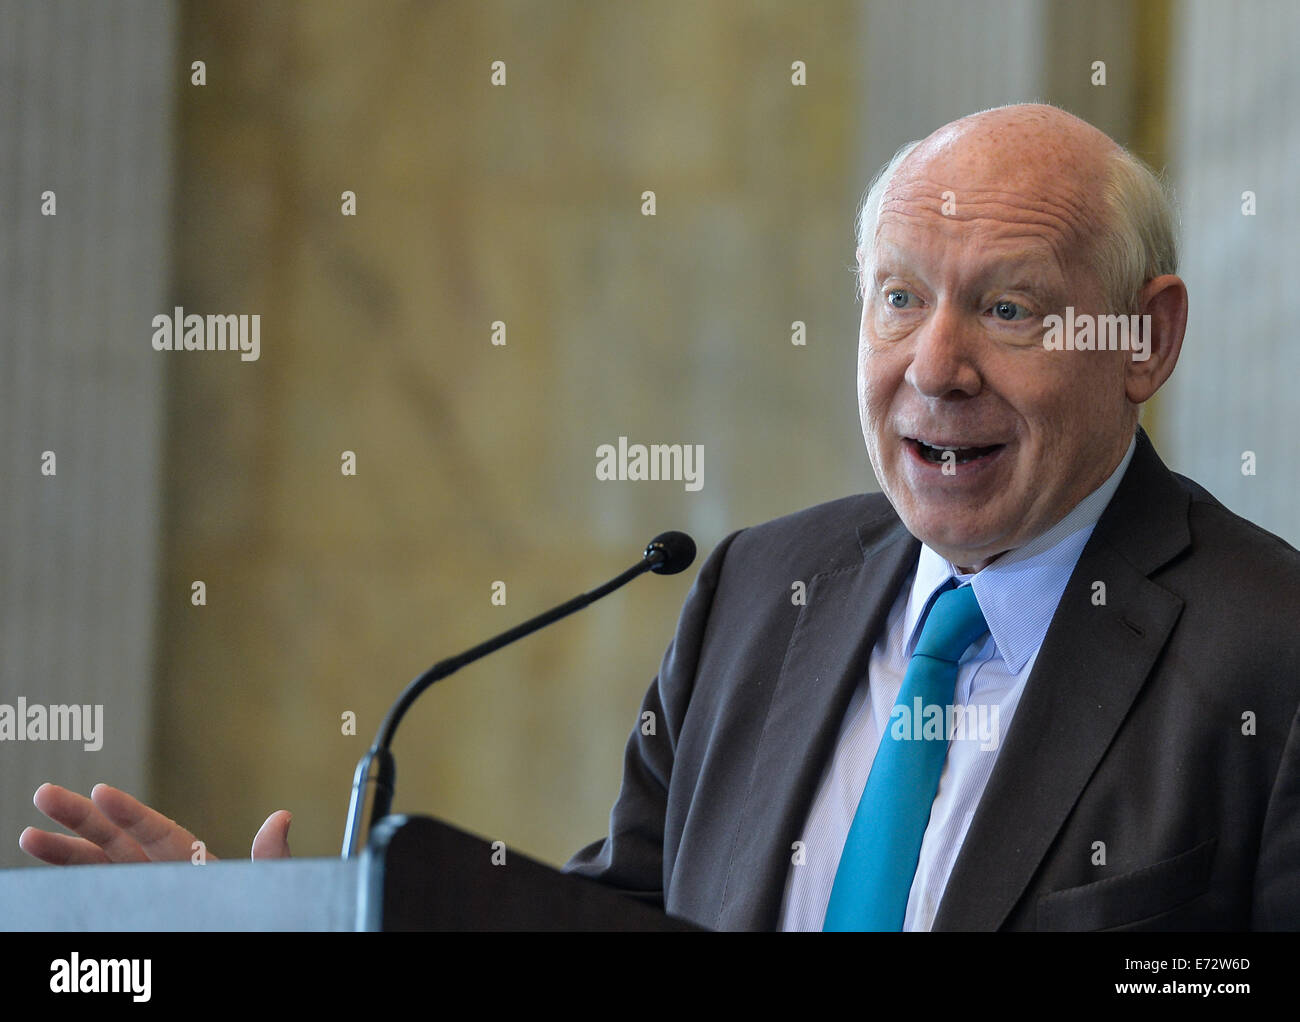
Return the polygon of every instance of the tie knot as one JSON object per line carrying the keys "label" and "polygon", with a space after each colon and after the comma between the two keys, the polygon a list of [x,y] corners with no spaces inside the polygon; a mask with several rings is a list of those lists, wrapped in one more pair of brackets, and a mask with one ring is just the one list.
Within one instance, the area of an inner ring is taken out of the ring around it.
{"label": "tie knot", "polygon": [[941,593],[935,601],[924,623],[914,654],[955,662],[970,645],[989,630],[972,587],[967,585]]}

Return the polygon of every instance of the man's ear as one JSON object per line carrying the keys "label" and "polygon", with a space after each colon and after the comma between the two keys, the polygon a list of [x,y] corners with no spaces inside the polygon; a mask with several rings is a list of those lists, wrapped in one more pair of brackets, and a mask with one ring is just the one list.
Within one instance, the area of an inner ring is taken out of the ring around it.
{"label": "man's ear", "polygon": [[1187,290],[1183,281],[1175,275],[1163,275],[1153,279],[1145,285],[1139,295],[1138,308],[1142,343],[1132,345],[1135,349],[1125,367],[1125,383],[1127,399],[1134,404],[1141,404],[1151,398],[1171,374],[1178,360],[1186,327],[1188,308]]}

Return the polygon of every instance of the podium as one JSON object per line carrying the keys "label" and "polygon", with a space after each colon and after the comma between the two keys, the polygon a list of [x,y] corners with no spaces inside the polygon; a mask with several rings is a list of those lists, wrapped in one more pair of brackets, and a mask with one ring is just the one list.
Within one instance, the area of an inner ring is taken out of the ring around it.
{"label": "podium", "polygon": [[388,816],[375,827],[361,856],[353,859],[290,859],[258,862],[223,860],[200,866],[184,863],[126,864],[0,870],[0,930],[23,931],[595,931],[687,931],[701,928],[585,878],[560,873],[546,865],[426,816]]}

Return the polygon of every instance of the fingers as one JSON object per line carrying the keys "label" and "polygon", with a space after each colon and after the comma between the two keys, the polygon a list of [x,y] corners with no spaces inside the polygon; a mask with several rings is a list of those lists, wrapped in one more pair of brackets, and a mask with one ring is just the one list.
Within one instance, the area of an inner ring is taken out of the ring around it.
{"label": "fingers", "polygon": [[[77,834],[88,843],[101,848],[107,862],[147,862],[150,858],[142,846],[106,817],[90,799],[57,785],[46,783],[39,787],[33,797],[34,805],[48,817]],[[78,854],[83,857],[88,854],[84,846],[78,845],[73,848],[61,841],[52,845],[37,838],[36,843],[57,854]],[[61,835],[47,835],[53,839]]]}
{"label": "fingers", "polygon": [[[37,789],[32,802],[48,817],[77,834],[76,838],[29,828],[20,837],[20,847],[36,857],[53,864],[83,864],[113,862],[140,862],[190,859],[195,838],[189,831],[120,790],[105,784],[96,785],[89,798],[47,782]],[[215,856],[208,854],[206,860],[216,860]]]}
{"label": "fingers", "polygon": [[280,810],[268,817],[254,838],[251,854],[253,860],[291,857],[287,839],[288,831],[293,817],[287,810]]}
{"label": "fingers", "polygon": [[[141,850],[146,860],[189,860],[193,852],[193,844],[197,840],[193,834],[170,819],[140,802],[125,792],[102,783],[92,788],[91,799],[105,820],[122,831],[126,840],[136,844]],[[79,833],[93,841],[95,837],[73,827]],[[206,860],[215,861],[217,856],[205,852]],[[105,850],[112,858],[113,852],[105,846]]]}
{"label": "fingers", "polygon": [[[191,859],[197,839],[188,830],[119,789],[101,783],[92,789],[90,798],[48,782],[37,789],[32,801],[46,816],[74,832],[77,837],[55,834],[29,826],[20,836],[19,847],[32,856],[55,865],[98,864],[116,862],[180,861]],[[252,853],[254,859],[284,858],[291,856],[287,838],[292,815],[282,809],[269,816],[254,839]],[[217,857],[205,852],[204,859],[214,862]]]}
{"label": "fingers", "polygon": [[103,864],[112,862],[99,846],[83,838],[51,833],[28,826],[20,835],[19,846],[26,853],[51,865],[80,865]]}

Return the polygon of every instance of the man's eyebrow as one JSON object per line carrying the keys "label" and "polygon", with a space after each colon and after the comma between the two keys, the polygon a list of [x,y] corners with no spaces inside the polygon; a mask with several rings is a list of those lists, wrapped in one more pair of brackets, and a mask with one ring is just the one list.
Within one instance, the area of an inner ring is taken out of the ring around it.
{"label": "man's eyebrow", "polygon": [[877,251],[875,254],[873,259],[868,259],[868,265],[873,268],[876,284],[882,282],[885,277],[898,272],[906,273],[910,271],[914,262],[905,254],[898,250],[890,251]]}
{"label": "man's eyebrow", "polygon": [[1056,265],[1054,256],[1044,251],[1028,250],[1000,256],[994,256],[982,267],[979,276],[983,277],[997,275],[1003,276],[1016,275],[1030,279],[1039,280],[1050,274]]}

